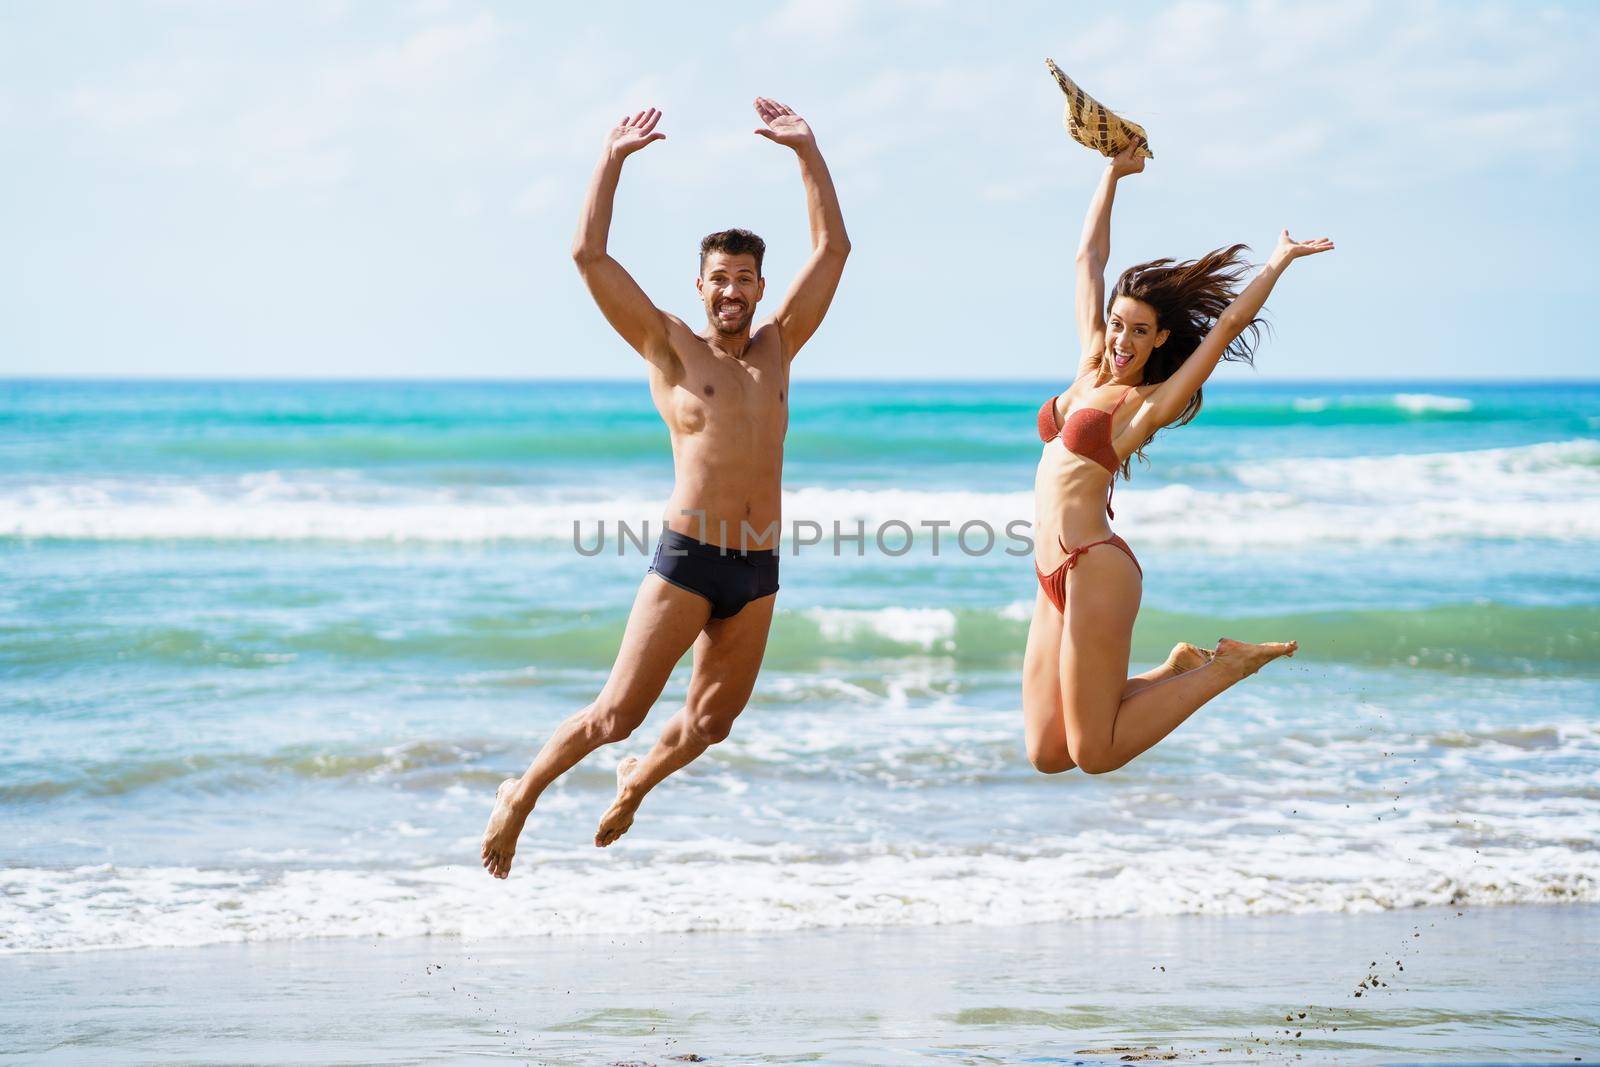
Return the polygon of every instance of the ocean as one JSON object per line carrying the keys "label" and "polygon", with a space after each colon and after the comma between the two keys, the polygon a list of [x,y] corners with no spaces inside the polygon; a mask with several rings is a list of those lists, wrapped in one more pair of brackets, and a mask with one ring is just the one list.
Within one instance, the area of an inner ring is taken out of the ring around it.
{"label": "ocean", "polygon": [[[1146,575],[1133,670],[1157,663],[1175,641],[1298,639],[1302,651],[1221,696],[1151,752],[1112,776],[1037,775],[1024,756],[1018,672],[1035,585],[1030,558],[1007,553],[1006,525],[1030,517],[1037,406],[1055,390],[1047,384],[809,382],[796,366],[786,467],[786,548],[776,621],[760,684],[731,738],[649,796],[630,835],[603,852],[590,844],[622,755],[643,754],[686,688],[686,661],[643,729],[558,782],[532,816],[507,883],[481,872],[476,850],[496,782],[522,769],[552,728],[600,689],[647,559],[615,526],[658,528],[672,473],[667,438],[643,383],[0,381],[0,953],[124,949],[306,939],[775,932],[849,927],[1000,926],[1093,918],[1371,912],[1423,906],[1600,903],[1600,384],[1219,383],[1195,424],[1160,434],[1117,498],[1116,530],[1132,544]],[[822,543],[796,548],[795,522],[814,523]],[[867,537],[832,551],[832,524]]]}

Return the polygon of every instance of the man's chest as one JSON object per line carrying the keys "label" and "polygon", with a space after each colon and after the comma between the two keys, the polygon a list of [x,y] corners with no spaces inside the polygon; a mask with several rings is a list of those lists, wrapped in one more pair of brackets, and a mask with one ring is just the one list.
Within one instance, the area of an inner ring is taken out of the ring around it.
{"label": "man's chest", "polygon": [[744,431],[766,427],[781,433],[787,421],[788,399],[787,375],[776,353],[749,351],[742,360],[713,356],[686,362],[686,375],[671,389],[669,405],[672,420],[681,429],[692,432],[726,426]]}

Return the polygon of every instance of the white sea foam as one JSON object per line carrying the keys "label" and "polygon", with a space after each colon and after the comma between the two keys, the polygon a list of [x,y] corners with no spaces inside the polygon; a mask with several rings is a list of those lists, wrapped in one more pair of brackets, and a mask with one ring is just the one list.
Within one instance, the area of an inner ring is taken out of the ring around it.
{"label": "white sea foam", "polygon": [[998,611],[998,617],[1003,620],[1010,621],[1028,621],[1033,617],[1034,605],[1031,601],[1014,601]]}
{"label": "white sea foam", "polygon": [[1559,502],[1579,494],[1600,492],[1600,440],[1582,439],[1526,446],[1454,452],[1343,458],[1304,458],[1268,461],[1241,466],[1233,474],[1248,487],[1296,494],[1301,499],[1402,502],[1419,497],[1461,500],[1472,506],[1525,502],[1535,504]]}
{"label": "white sea foam", "polygon": [[[1521,683],[1476,681],[1453,694],[1351,708],[1285,707],[1308,690],[1290,677],[1230,693],[1228,710],[1186,723],[1181,749],[1156,752],[1126,777],[1032,780],[1021,770],[1016,706],[975,707],[929,695],[863,712],[858,701],[816,701],[800,715],[755,714],[651,810],[651,823],[612,851],[527,840],[509,883],[491,882],[471,861],[487,785],[441,790],[434,803],[398,810],[388,798],[372,811],[371,833],[344,817],[334,835],[291,833],[292,849],[249,844],[214,858],[232,869],[164,865],[0,868],[0,954],[322,937],[505,936],[1042,922],[1113,916],[1361,912],[1429,905],[1600,902],[1600,811],[1591,799],[1600,731],[1584,706],[1561,718],[1523,717],[1516,698],[1545,705]],[[588,824],[609,785],[597,774],[593,786],[553,791],[540,805],[547,818]]]}
{"label": "white sea foam", "polygon": [[1463,413],[1473,410],[1473,402],[1468,398],[1422,393],[1397,393],[1389,396],[1376,395],[1316,396],[1295,398],[1291,405],[1294,411],[1304,413],[1317,413],[1332,410],[1397,408],[1411,414],[1423,415],[1431,412],[1450,413]]}
{"label": "white sea foam", "polygon": [[[1325,541],[1368,544],[1465,538],[1600,540],[1600,441],[1581,439],[1519,447],[1459,452],[1336,459],[1317,458],[1253,462],[1217,472],[1235,479],[1240,488],[1142,487],[1138,481],[1117,493],[1118,518],[1141,544],[1192,544],[1236,547],[1305,546]],[[663,497],[569,489],[396,487],[349,477],[287,476],[271,473],[228,481],[170,482],[79,481],[0,488],[0,537],[126,540],[417,542],[573,541],[576,523],[582,545],[593,547],[599,522],[605,522],[606,552],[616,549],[618,521],[659,532]],[[836,528],[847,537],[865,530],[869,551],[878,532],[887,551],[899,551],[905,540],[899,522],[915,528],[924,547],[931,542],[930,524],[941,523],[941,552],[959,554],[961,525],[981,522],[996,534],[995,550],[1027,547],[1007,530],[1025,531],[1033,511],[1031,490],[989,491],[799,487],[784,493],[786,535],[799,523],[817,523],[827,546]],[[964,544],[981,552],[989,534],[974,526]]]}
{"label": "white sea foam", "polygon": [[818,857],[812,849],[708,841],[686,843],[642,861],[611,852],[576,863],[569,854],[519,853],[520,872],[498,885],[469,865],[402,871],[340,868],[234,871],[165,867],[12,868],[0,871],[0,953],[192,945],[321,937],[512,936],[703,930],[772,931],[835,927],[1010,924],[1135,915],[1361,912],[1429,905],[1600,901],[1600,860],[1592,854],[1560,850],[1415,852],[1415,842],[1375,838],[1366,847],[1329,856],[1314,835],[1254,836],[1233,850],[1160,847],[1131,851],[1108,834],[1082,836],[1069,848],[1045,846],[940,852],[872,846],[847,855]]}
{"label": "white sea foam", "polygon": [[890,607],[877,609],[809,609],[801,614],[817,623],[824,638],[832,641],[853,642],[864,633],[872,633],[899,644],[915,646],[930,650],[952,650],[957,621],[953,612],[943,609]]}
{"label": "white sea foam", "polygon": [[1455,413],[1471,411],[1474,404],[1467,398],[1429,394],[1398,393],[1394,396],[1393,401],[1400,408],[1409,412],[1419,414],[1433,411]]}

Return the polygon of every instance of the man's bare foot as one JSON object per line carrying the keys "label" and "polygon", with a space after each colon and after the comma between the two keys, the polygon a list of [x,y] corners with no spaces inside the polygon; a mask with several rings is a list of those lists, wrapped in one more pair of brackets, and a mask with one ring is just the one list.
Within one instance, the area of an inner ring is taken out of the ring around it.
{"label": "man's bare foot", "polygon": [[1176,673],[1183,673],[1205,665],[1212,660],[1215,653],[1186,642],[1180,642],[1174,646],[1167,660],[1167,665]]}
{"label": "man's bare foot", "polygon": [[512,805],[512,794],[521,781],[516,778],[504,780],[497,789],[495,804],[484,833],[481,851],[482,866],[494,877],[503,879],[508,876],[519,835],[526,818],[526,813],[518,813]]}
{"label": "man's bare foot", "polygon": [[638,799],[624,798],[624,791],[639,762],[638,758],[630,756],[620,761],[617,768],[618,791],[617,798],[602,818],[595,836],[595,846],[604,848],[618,839],[631,827],[639,803]]}
{"label": "man's bare foot", "polygon": [[1218,642],[1214,656],[1214,661],[1235,671],[1241,679],[1255,673],[1271,660],[1284,656],[1292,656],[1298,648],[1298,642],[1275,642],[1252,644],[1221,638]]}

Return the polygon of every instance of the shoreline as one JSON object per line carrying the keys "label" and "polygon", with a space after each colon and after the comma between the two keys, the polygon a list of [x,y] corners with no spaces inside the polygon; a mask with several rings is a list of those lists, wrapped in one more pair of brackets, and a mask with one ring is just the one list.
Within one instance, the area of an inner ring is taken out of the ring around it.
{"label": "shoreline", "polygon": [[442,1063],[496,1056],[549,1064],[608,1062],[838,1062],[876,1064],[1010,1061],[1113,1063],[1135,1058],[1221,1063],[1300,1058],[1320,1063],[1379,1064],[1404,1060],[1588,1062],[1600,1057],[1600,904],[1420,909],[1379,913],[1102,919],[1003,927],[848,928],[769,934],[707,932],[621,936],[578,935],[509,939],[335,939],[18,955],[0,958],[0,1062],[102,1062]]}

